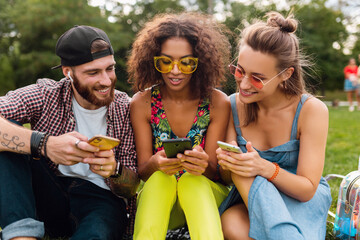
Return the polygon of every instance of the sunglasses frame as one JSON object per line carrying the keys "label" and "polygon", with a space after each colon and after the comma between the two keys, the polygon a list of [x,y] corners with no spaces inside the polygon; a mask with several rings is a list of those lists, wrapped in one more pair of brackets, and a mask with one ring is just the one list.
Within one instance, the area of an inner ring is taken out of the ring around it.
{"label": "sunglasses frame", "polygon": [[[250,79],[250,83],[256,88],[258,89],[262,89],[263,87],[274,79],[281,74],[287,70],[289,68],[285,68],[277,74],[268,80],[264,83],[264,81],[258,77],[257,77],[253,75],[250,76],[256,80],[260,81],[262,85],[260,88],[255,86]],[[233,67],[236,69],[234,70],[239,69],[242,73],[243,71],[243,70],[233,64],[235,60],[230,64],[228,65],[230,73],[236,78],[240,78],[238,79],[243,80],[246,76],[249,80],[249,78],[244,72],[243,77],[239,77],[235,76],[235,72],[234,75],[231,70],[232,66]]]}
{"label": "sunglasses frame", "polygon": [[[184,57],[178,60],[179,61],[174,61],[170,58],[166,56],[154,56],[154,65],[156,70],[161,73],[168,73],[172,71],[174,67],[175,63],[177,65],[180,72],[184,74],[190,74],[196,71],[196,70],[198,66],[198,58],[192,57]],[[190,72],[183,72],[180,66],[182,65],[180,64],[179,64],[183,59],[187,59],[185,58],[189,58],[193,60],[194,60],[195,64],[196,64],[194,70],[193,70]],[[171,67],[169,67],[169,71],[162,71],[159,69],[158,69],[156,64],[157,60],[162,59],[160,58],[165,58],[170,60],[171,62]]]}

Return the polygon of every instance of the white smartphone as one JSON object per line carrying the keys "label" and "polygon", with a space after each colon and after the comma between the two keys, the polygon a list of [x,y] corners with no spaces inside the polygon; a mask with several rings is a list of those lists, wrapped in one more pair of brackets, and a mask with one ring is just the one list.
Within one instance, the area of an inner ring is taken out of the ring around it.
{"label": "white smartphone", "polygon": [[226,151],[228,151],[236,153],[242,153],[241,149],[240,148],[240,147],[224,142],[220,141],[217,141],[218,146],[222,149]]}

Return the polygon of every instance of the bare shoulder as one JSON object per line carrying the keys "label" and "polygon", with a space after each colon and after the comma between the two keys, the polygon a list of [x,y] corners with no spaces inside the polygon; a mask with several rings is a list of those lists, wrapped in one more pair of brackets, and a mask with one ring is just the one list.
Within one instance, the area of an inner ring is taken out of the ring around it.
{"label": "bare shoulder", "polygon": [[299,117],[299,121],[298,126],[301,132],[306,129],[310,130],[310,132],[313,132],[317,130],[323,129],[327,129],[329,120],[329,115],[327,106],[320,100],[318,98],[311,96],[303,104]]}
{"label": "bare shoulder", "polygon": [[133,96],[131,101],[130,104],[130,116],[132,120],[134,120],[138,121],[144,117],[145,119],[149,120],[151,117],[151,91],[150,89],[142,92],[138,92]]}
{"label": "bare shoulder", "polygon": [[151,101],[151,90],[149,89],[146,90],[140,93],[140,91],[133,95],[132,99],[131,100],[131,107],[135,107],[139,108],[144,107],[149,105]]}
{"label": "bare shoulder", "polygon": [[229,98],[225,93],[220,90],[216,89],[215,88],[212,92],[211,100],[211,104],[216,108],[219,107],[223,107],[227,105],[230,106],[230,102]]}
{"label": "bare shoulder", "polygon": [[315,115],[328,115],[328,109],[325,103],[323,102],[319,99],[311,95],[303,105],[302,112],[306,114],[307,115],[309,114],[310,116],[314,114]]}

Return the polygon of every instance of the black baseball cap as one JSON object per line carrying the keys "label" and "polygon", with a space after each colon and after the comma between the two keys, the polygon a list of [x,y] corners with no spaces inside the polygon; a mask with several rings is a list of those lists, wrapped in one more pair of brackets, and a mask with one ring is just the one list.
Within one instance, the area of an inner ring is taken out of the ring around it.
{"label": "black baseball cap", "polygon": [[[61,64],[51,68],[54,69],[58,68],[62,66],[75,66],[79,65],[110,55],[114,54],[109,38],[103,30],[94,27],[81,25],[78,26],[76,25],[61,35],[57,42],[56,47],[56,53],[61,59]],[[97,52],[91,53],[91,46],[92,42],[99,39],[103,40],[109,44],[110,48]]]}

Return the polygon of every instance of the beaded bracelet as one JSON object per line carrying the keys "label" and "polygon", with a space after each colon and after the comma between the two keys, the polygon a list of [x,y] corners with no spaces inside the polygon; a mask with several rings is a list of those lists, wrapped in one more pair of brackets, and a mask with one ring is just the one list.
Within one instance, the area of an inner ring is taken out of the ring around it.
{"label": "beaded bracelet", "polygon": [[50,136],[50,134],[46,134],[44,138],[43,149],[44,147],[44,156],[46,160],[48,158],[47,153],[47,142]]}
{"label": "beaded bracelet", "polygon": [[276,167],[274,174],[270,177],[272,178],[266,179],[270,182],[273,181],[277,176],[279,172],[280,167],[279,166],[277,163],[273,163]]}

